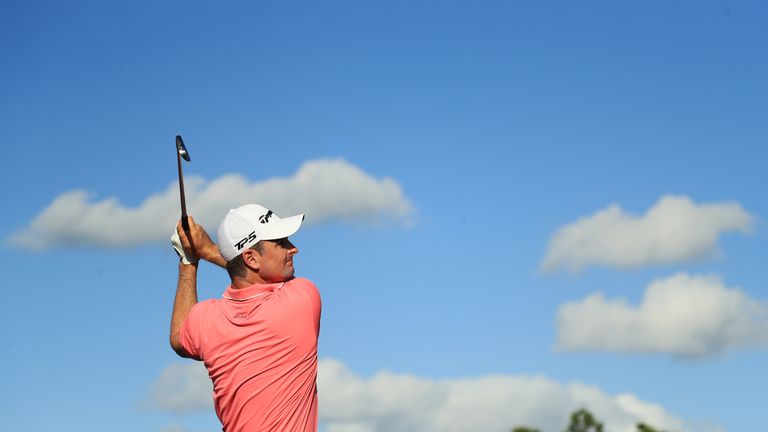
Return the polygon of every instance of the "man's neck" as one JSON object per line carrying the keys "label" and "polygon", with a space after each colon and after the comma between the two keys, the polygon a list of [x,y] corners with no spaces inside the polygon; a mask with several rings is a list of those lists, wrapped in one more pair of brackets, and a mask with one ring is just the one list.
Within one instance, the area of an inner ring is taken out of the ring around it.
{"label": "man's neck", "polygon": [[241,289],[249,287],[256,284],[265,284],[270,283],[263,280],[259,275],[251,272],[248,276],[242,277],[236,277],[231,279],[231,286],[235,289]]}

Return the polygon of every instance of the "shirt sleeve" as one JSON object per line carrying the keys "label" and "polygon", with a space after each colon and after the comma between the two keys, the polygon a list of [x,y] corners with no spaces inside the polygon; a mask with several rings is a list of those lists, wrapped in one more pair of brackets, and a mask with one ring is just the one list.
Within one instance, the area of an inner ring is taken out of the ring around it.
{"label": "shirt sleeve", "polygon": [[319,335],[322,304],[321,297],[317,286],[311,281],[307,279],[301,278],[298,281],[310,303],[312,312],[312,318],[315,329],[315,333]]}
{"label": "shirt sleeve", "polygon": [[182,347],[193,359],[202,360],[199,343],[200,339],[199,330],[199,319],[200,309],[203,307],[201,303],[197,303],[190,311],[182,325],[179,334],[179,339]]}

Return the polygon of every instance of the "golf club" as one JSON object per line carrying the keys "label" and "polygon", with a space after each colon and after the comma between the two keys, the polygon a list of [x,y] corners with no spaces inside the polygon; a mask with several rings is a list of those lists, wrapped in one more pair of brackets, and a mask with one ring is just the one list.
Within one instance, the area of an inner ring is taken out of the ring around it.
{"label": "golf club", "polygon": [[189,233],[189,224],[187,218],[185,196],[181,161],[182,157],[186,162],[191,162],[191,159],[183,141],[181,135],[176,135],[176,143],[178,172],[179,182],[182,226],[185,231]]}

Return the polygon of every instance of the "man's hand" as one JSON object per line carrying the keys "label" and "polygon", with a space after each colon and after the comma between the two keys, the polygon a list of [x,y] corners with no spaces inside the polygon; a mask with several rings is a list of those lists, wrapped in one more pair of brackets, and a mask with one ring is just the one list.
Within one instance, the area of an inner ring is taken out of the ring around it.
{"label": "man's hand", "polygon": [[178,233],[175,229],[170,239],[173,247],[175,251],[179,257],[182,263],[188,265],[197,263],[199,259],[194,253],[193,251],[185,251]]}
{"label": "man's hand", "polygon": [[221,255],[215,243],[213,243],[206,231],[199,225],[194,220],[193,216],[188,216],[189,228],[189,232],[184,231],[180,220],[177,224],[176,231],[171,238],[171,242],[185,265],[195,263],[200,259],[202,259],[225,268],[226,262]]}

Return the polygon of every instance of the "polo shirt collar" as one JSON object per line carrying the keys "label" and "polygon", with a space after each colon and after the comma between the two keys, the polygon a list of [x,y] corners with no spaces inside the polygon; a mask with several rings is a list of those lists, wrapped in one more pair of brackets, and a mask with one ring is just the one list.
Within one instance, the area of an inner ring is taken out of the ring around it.
{"label": "polo shirt collar", "polygon": [[240,289],[235,288],[231,285],[228,287],[223,295],[224,298],[237,301],[241,301],[260,296],[276,289],[285,284],[285,282],[279,282],[281,283],[260,284],[256,284]]}

